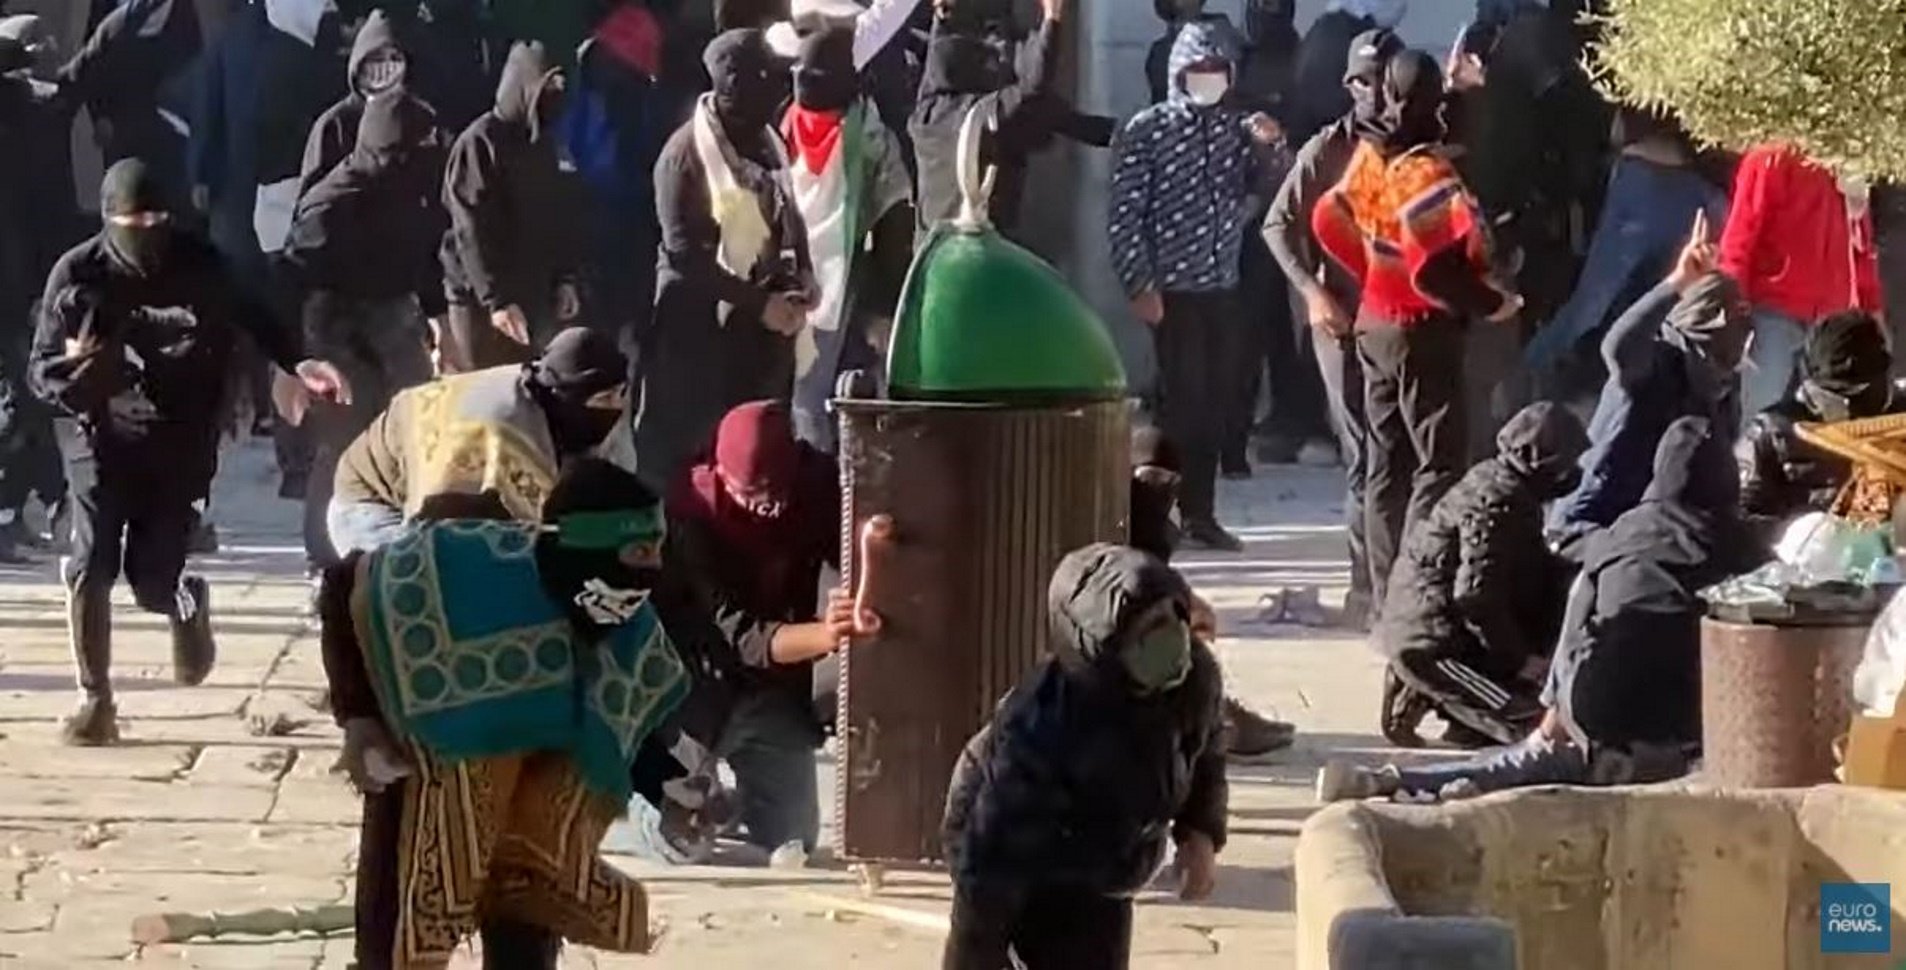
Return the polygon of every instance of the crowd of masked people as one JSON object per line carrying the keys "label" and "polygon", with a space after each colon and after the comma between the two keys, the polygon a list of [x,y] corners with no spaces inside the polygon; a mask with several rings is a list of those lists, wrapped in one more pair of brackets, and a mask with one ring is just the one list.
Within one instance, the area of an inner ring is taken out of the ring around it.
{"label": "crowd of masked people", "polygon": [[[28,501],[64,510],[69,618],[83,701],[63,730],[75,745],[115,742],[110,591],[123,573],[139,607],[168,621],[177,680],[200,683],[215,661],[209,585],[185,569],[204,532],[221,439],[242,409],[277,441],[286,498],[301,501],[327,670],[351,779],[366,793],[358,904],[361,965],[430,961],[479,928],[498,966],[551,966],[560,939],[641,950],[648,937],[644,896],[593,854],[624,805],[655,855],[692,860],[736,826],[762,851],[813,852],[819,837],[815,757],[828,714],[813,669],[881,621],[824,579],[839,569],[840,503],[827,401],[840,374],[876,361],[916,241],[958,212],[958,131],[975,107],[991,112],[992,222],[1019,238],[1030,162],[1060,139],[1109,150],[1108,231],[1113,267],[1156,351],[1149,426],[1135,442],[1131,541],[1074,552],[1052,578],[1053,650],[968,748],[951,786],[945,840],[957,890],[948,967],[1126,965],[1133,892],[1173,847],[1189,898],[1207,894],[1224,836],[1224,755],[1288,745],[1291,731],[1223,698],[1212,612],[1168,564],[1178,544],[1241,549],[1216,518],[1216,483],[1262,459],[1344,463],[1353,579],[1348,614],[1389,654],[1383,733],[1408,745],[1431,710],[1481,759],[1430,772],[1331,765],[1320,782],[1326,796],[1461,792],[1543,780],[1610,781],[1672,776],[1695,756],[1698,590],[1760,561],[1777,524],[1829,502],[1848,470],[1798,439],[1795,425],[1893,410],[1868,190],[1774,144],[1729,158],[1698,150],[1669,117],[1605,105],[1580,64],[1587,28],[1563,2],[1487,0],[1446,57],[1411,49],[1395,34],[1405,0],[1334,0],[1301,38],[1285,0],[1251,0],[1241,27],[1189,0],[1158,4],[1167,31],[1145,64],[1154,102],[1125,122],[1081,112],[1056,93],[1065,2],[1048,0],[1029,30],[995,0],[492,3],[280,0],[227,5],[128,0],[103,6],[83,46],[62,57],[33,16],[0,17],[0,124],[10,148],[0,188],[1,385],[0,534],[25,544]],[[107,163],[95,229],[69,203],[71,128],[83,110]],[[464,865],[424,871],[451,844],[480,847]]]}

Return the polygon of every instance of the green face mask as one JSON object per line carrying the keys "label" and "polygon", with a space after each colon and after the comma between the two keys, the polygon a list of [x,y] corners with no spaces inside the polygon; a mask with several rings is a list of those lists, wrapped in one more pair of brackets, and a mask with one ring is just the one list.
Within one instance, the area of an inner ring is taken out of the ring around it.
{"label": "green face mask", "polygon": [[1187,677],[1191,666],[1191,638],[1189,628],[1183,620],[1175,616],[1153,626],[1143,635],[1123,648],[1119,658],[1129,678],[1141,696],[1172,690],[1181,685]]}

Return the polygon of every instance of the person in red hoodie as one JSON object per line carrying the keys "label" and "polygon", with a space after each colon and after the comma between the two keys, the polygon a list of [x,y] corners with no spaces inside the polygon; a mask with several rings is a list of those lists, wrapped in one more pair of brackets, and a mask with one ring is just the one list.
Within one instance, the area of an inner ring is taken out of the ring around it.
{"label": "person in red hoodie", "polygon": [[1745,421],[1786,397],[1792,389],[1795,366],[1808,329],[1817,321],[1839,312],[1856,309],[1879,314],[1883,307],[1878,277],[1874,229],[1864,185],[1854,185],[1789,146],[1768,144],[1749,149],[1737,169],[1729,214],[1720,244],[1720,269],[1736,281],[1753,307],[1754,335],[1750,355],[1753,366],[1742,378],[1742,414]]}
{"label": "person in red hoodie", "polygon": [[1438,150],[1444,136],[1442,72],[1432,57],[1409,49],[1391,56],[1374,84],[1352,78],[1353,125],[1360,141],[1338,185],[1321,196],[1310,217],[1319,247],[1356,279],[1361,295],[1354,331],[1363,374],[1368,438],[1366,460],[1366,541],[1375,603],[1382,603],[1400,540],[1409,524],[1422,520],[1466,468],[1464,381],[1465,329],[1473,318],[1490,325],[1513,318],[1521,302],[1493,279],[1489,266],[1487,228],[1460,176]]}

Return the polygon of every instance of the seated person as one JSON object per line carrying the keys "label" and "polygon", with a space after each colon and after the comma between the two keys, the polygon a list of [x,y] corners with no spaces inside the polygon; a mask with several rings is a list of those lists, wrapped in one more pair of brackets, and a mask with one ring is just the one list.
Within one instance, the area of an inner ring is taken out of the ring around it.
{"label": "seated person", "polygon": [[1667,428],[1653,462],[1654,476],[1640,504],[1585,540],[1583,570],[1571,589],[1563,629],[1545,697],[1551,706],[1536,731],[1523,741],[1459,762],[1422,768],[1362,767],[1335,760],[1319,771],[1317,790],[1322,801],[1395,795],[1450,798],[1536,784],[1617,784],[1661,781],[1685,773],[1700,740],[1699,624],[1706,611],[1698,591],[1723,579],[1754,568],[1766,556],[1738,518],[1731,473],[1700,456],[1714,432],[1706,418],[1683,417]]}
{"label": "seated person", "polygon": [[[1175,516],[1180,469],[1177,449],[1161,429],[1150,426],[1135,430],[1132,443],[1133,477],[1130,496],[1129,544],[1169,564],[1181,537]],[[1292,746],[1296,731],[1293,724],[1263,717],[1227,693],[1223,707],[1225,752],[1234,759],[1251,760]],[[1193,593],[1193,629],[1203,640],[1214,640],[1217,634],[1215,614],[1210,605]]]}
{"label": "seated person", "polygon": [[1795,427],[1800,422],[1836,422],[1889,414],[1901,406],[1890,378],[1892,359],[1880,321],[1860,310],[1828,315],[1807,333],[1800,361],[1801,384],[1794,394],[1752,417],[1737,448],[1743,515],[1765,543],[1776,543],[1781,529],[1803,513],[1827,510],[1852,473],[1851,464],[1800,439]]}
{"label": "seated person", "polygon": [[[355,554],[325,572],[319,599],[323,657],[335,715],[346,734],[341,763],[365,798],[356,889],[356,960],[364,968],[445,967],[460,941],[481,928],[486,966],[553,970],[562,938],[616,952],[646,952],[653,942],[643,888],[600,860],[597,847],[632,795],[643,749],[688,692],[688,675],[648,599],[659,569],[663,530],[660,506],[632,475],[602,460],[573,463],[549,492],[543,524],[465,519],[418,523],[377,551]],[[490,497],[451,496],[466,506],[500,504]]]}
{"label": "seated person", "polygon": [[628,364],[612,337],[577,326],[558,333],[536,361],[450,376],[396,393],[389,407],[340,455],[327,521],[329,537],[338,554],[375,548],[402,532],[404,524],[427,498],[447,493],[496,492],[517,521],[540,522],[542,506],[565,459],[594,452],[614,430],[626,405]]}
{"label": "seated person", "polygon": [[1407,534],[1396,563],[1376,636],[1401,687],[1420,695],[1427,705],[1386,705],[1385,736],[1393,742],[1416,747],[1415,722],[1427,707],[1435,709],[1451,727],[1449,738],[1470,747],[1511,743],[1527,735],[1541,715],[1540,687],[1566,595],[1567,572],[1543,538],[1543,506],[1574,488],[1587,438],[1580,421],[1560,405],[1538,401],[1512,417],[1497,434],[1498,455],[1477,463]]}
{"label": "seated person", "polygon": [[943,841],[955,889],[950,931],[942,966],[948,970],[1122,970],[1130,964],[1134,893],[1150,881],[1174,840],[1186,900],[1208,896],[1226,834],[1227,786],[1220,737],[1221,676],[1210,652],[1190,631],[1191,595],[1181,576],[1158,559],[1133,548],[1097,543],[1069,554],[1056,568],[1049,587],[1051,637],[1048,655],[1001,703],[990,723],[966,746],[956,766],[947,801]]}
{"label": "seated person", "polygon": [[1648,485],[1649,460],[1668,425],[1681,416],[1707,417],[1717,433],[1706,447],[1718,460],[1732,464],[1731,441],[1740,421],[1737,371],[1745,364],[1752,325],[1750,310],[1736,283],[1718,271],[1716,246],[1707,237],[1706,217],[1697,214],[1695,228],[1668,277],[1615,321],[1601,344],[1608,375],[1588,425],[1591,446],[1582,459],[1583,477],[1580,486],[1551,509],[1550,529],[1562,541],[1564,554],[1574,559],[1572,539],[1610,524],[1640,501]]}

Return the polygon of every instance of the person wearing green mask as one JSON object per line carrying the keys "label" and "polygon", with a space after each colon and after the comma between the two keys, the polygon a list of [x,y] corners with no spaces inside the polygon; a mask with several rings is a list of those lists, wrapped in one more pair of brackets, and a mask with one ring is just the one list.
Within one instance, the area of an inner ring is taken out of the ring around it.
{"label": "person wearing green mask", "polygon": [[954,770],[942,838],[956,890],[944,970],[998,970],[1014,958],[1029,970],[1121,970],[1129,965],[1134,894],[1149,881],[1174,843],[1183,899],[1208,897],[1226,834],[1227,793],[1221,723],[1221,676],[1211,652],[1192,632],[1192,593],[1181,576],[1159,559],[1135,548],[1099,543],[1074,551],[1058,565],[1049,588],[1050,636],[1047,659],[1004,699],[990,724],[969,743]]}

